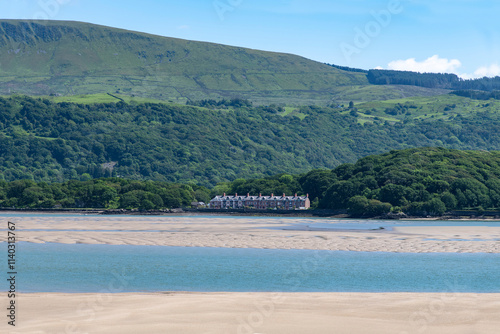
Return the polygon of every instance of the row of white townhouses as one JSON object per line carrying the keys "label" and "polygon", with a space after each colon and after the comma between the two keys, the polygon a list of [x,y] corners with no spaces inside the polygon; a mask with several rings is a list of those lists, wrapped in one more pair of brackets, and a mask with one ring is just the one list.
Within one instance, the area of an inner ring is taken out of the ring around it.
{"label": "row of white townhouses", "polygon": [[251,196],[248,194],[245,196],[239,196],[237,193],[233,196],[224,194],[223,196],[217,196],[210,201],[209,208],[214,209],[242,209],[246,208],[255,209],[269,209],[292,210],[305,210],[310,208],[310,203],[309,196],[297,196],[297,193],[293,196],[287,196],[284,194],[281,196],[275,196],[272,193],[271,196],[262,196],[262,193],[257,196]]}

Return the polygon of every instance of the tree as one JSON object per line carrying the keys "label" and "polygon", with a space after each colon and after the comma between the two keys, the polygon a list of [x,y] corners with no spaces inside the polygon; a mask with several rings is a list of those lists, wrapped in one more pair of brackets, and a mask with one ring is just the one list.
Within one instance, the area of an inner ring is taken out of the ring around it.
{"label": "tree", "polygon": [[370,217],[381,216],[391,212],[392,207],[390,203],[384,203],[377,200],[372,199],[371,201],[370,199],[366,210],[366,215]]}
{"label": "tree", "polygon": [[422,208],[427,214],[435,216],[439,216],[443,215],[446,211],[446,205],[438,198],[434,198],[429,201],[424,203],[422,207]]}
{"label": "tree", "polygon": [[369,205],[369,201],[366,197],[362,196],[354,196],[349,199],[349,200],[347,204],[349,214],[354,217],[361,217],[367,214],[367,209]]}
{"label": "tree", "polygon": [[449,192],[443,192],[440,197],[441,201],[445,204],[446,208],[446,210],[452,210],[456,209],[458,202],[455,196]]}
{"label": "tree", "polygon": [[404,186],[392,184],[389,184],[384,186],[380,189],[379,200],[383,202],[387,202],[395,206],[403,206],[408,204],[408,200],[406,198],[411,189]]}

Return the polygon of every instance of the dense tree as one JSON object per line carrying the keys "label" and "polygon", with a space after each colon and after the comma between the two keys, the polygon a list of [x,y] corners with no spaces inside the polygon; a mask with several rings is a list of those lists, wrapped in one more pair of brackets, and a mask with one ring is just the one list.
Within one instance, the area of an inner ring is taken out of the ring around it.
{"label": "dense tree", "polygon": [[139,209],[147,210],[154,209],[175,208],[189,206],[195,199],[199,201],[210,201],[210,190],[204,187],[174,184],[162,182],[146,181],[135,181],[116,178],[105,178],[88,181],[78,181],[74,180],[61,183],[48,184],[44,182],[37,183],[31,180],[22,180],[0,183],[0,207],[35,208],[112,208]]}
{"label": "dense tree", "polygon": [[346,208],[355,216],[364,216],[369,215],[368,204],[370,199],[389,204],[411,214],[426,215],[442,215],[445,211],[468,208],[499,208],[500,178],[500,152],[468,151],[449,150],[441,148],[424,148],[421,149],[395,150],[382,155],[368,157],[361,159],[355,164],[346,164],[334,169],[333,173],[340,176],[344,181],[336,181],[332,180],[320,203],[320,207],[334,209]]}
{"label": "dense tree", "polygon": [[[449,122],[431,119],[407,118],[416,106],[410,103],[401,103],[390,107],[390,113],[397,113],[395,117],[404,118],[403,122],[361,122],[360,113],[346,108],[333,108],[312,106],[298,107],[292,112],[277,106],[251,106],[241,101],[227,101],[213,108],[146,103],[99,103],[86,105],[71,103],[54,103],[44,99],[19,96],[0,98],[0,180],[12,181],[24,179],[49,182],[63,182],[69,180],[89,181],[94,178],[118,176],[129,179],[161,181],[175,183],[191,183],[212,187],[217,184],[232,181],[238,178],[257,179],[281,173],[298,174],[319,168],[331,169],[347,162],[354,163],[358,158],[399,148],[431,146],[444,146],[457,149],[500,149],[500,114],[491,112],[478,112],[465,115],[458,114]],[[363,181],[368,188],[395,182],[403,186],[409,186],[411,171],[403,168]],[[346,165],[331,176],[339,180],[352,177],[350,165]],[[358,172],[373,173],[373,161],[367,160]],[[323,186],[321,191],[306,190],[314,200],[326,191]],[[294,192],[297,186],[292,184],[284,185],[282,190]]]}
{"label": "dense tree", "polygon": [[[368,81],[372,84],[379,85],[407,85],[424,87],[429,88],[434,88],[451,89],[456,90],[453,94],[476,99],[485,100],[491,98],[500,99],[500,92],[494,92],[500,90],[500,76],[492,78],[487,77],[476,79],[470,79],[466,80],[459,78],[456,74],[438,73],[421,73],[406,71],[382,70],[375,69],[368,71],[367,76]],[[492,92],[491,94],[483,92]]]}

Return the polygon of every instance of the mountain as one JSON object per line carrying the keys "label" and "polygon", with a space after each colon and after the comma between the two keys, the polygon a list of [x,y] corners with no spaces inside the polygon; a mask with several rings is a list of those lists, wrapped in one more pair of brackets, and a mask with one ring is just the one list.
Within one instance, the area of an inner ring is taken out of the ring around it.
{"label": "mountain", "polygon": [[406,97],[418,95],[436,95],[444,91],[424,88],[397,86],[377,87],[369,84],[366,73],[347,71],[291,54],[268,52],[232,46],[170,38],[79,22],[57,21],[42,22],[15,20],[0,20],[0,94],[61,95],[116,93],[184,103],[188,100],[231,98],[246,98],[260,104],[277,103],[307,105],[317,104],[325,105],[333,101],[364,101]]}
{"label": "mountain", "polygon": [[200,99],[209,97],[236,96],[250,94],[265,95],[266,91],[292,95],[296,92],[306,95],[316,91],[326,92],[335,86],[367,85],[366,77],[334,69],[326,65],[293,55],[267,52],[223,45],[170,38],[77,22],[48,21],[47,25],[35,22],[1,20],[0,24],[1,76],[9,89],[20,93],[69,94],[112,92],[118,91],[127,94],[146,95],[167,100]]}

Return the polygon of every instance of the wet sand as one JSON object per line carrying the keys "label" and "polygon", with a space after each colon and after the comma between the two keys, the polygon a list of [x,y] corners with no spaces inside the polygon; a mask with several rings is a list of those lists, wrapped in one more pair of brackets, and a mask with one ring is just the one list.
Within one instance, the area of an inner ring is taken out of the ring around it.
{"label": "wet sand", "polygon": [[[17,241],[67,243],[134,245],[152,245],[198,247],[259,248],[284,249],[308,249],[354,251],[410,252],[414,253],[437,252],[500,253],[500,227],[453,227],[397,227],[390,231],[384,230],[366,231],[322,231],[282,230],[290,225],[307,222],[312,224],[320,222],[333,222],[328,220],[300,218],[296,219],[265,218],[199,217],[164,217],[112,216],[87,217],[83,216],[74,218],[46,216],[26,218],[13,217],[8,219],[17,223]],[[7,234],[0,234],[0,241],[5,241]]]}

